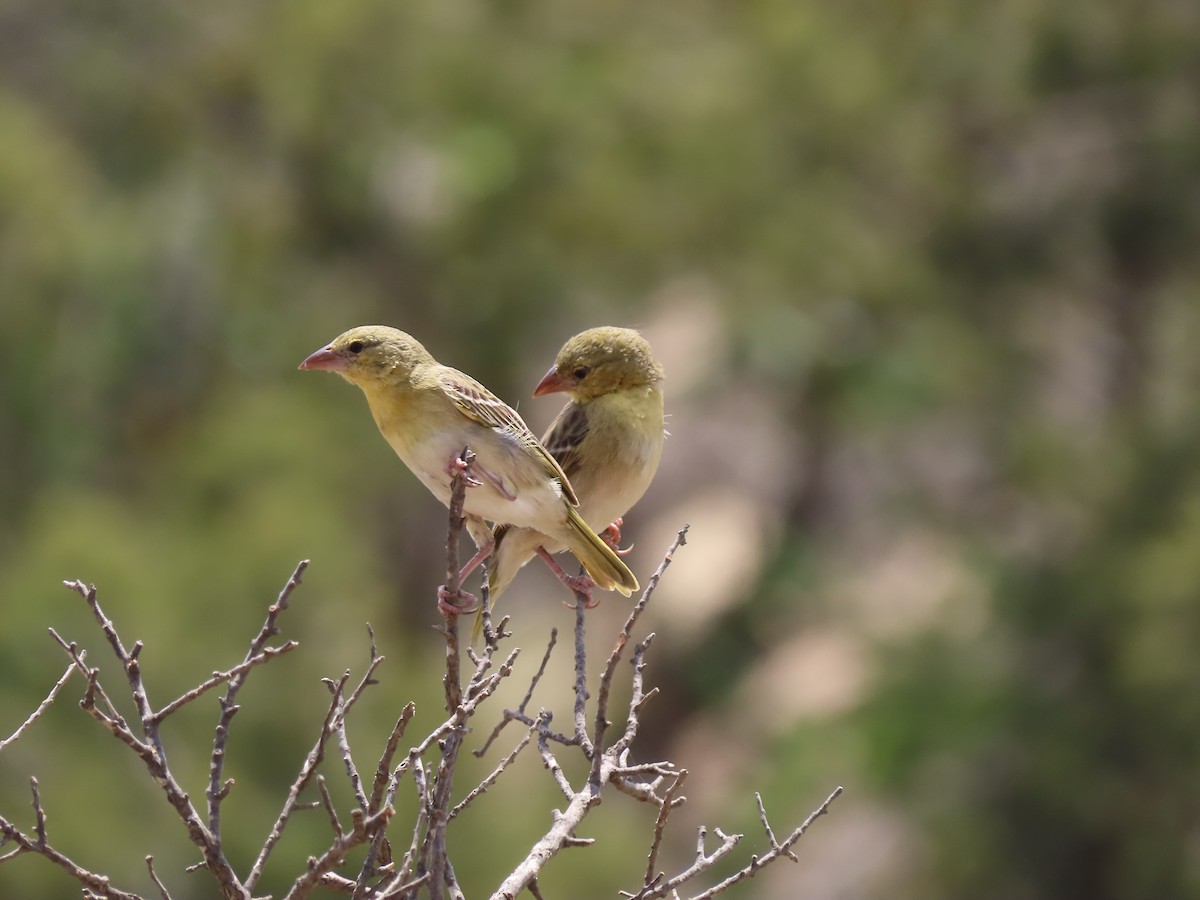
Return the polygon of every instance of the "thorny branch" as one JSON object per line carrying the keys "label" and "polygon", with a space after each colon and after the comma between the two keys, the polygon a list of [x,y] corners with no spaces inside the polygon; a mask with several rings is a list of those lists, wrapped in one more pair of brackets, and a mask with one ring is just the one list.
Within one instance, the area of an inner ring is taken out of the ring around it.
{"label": "thorny branch", "polygon": [[[368,624],[369,661],[355,684],[348,669],[335,679],[324,679],[330,698],[317,733],[262,844],[243,877],[228,860],[222,832],[222,805],[233,793],[234,781],[223,777],[232,723],[241,708],[236,700],[251,671],[297,648],[297,641],[271,642],[280,632],[279,623],[308,563],[302,560],[280,592],[239,664],[213,674],[156,711],[140,667],[141,641],[127,646],[114,622],[101,609],[94,588],[77,581],[65,583],[83,598],[122,669],[136,715],[127,722],[80,645],[50,632],[69,659],[68,668],[39,705],[0,746],[0,752],[28,733],[76,671],[84,678],[82,709],[136,755],[164,795],[202,859],[188,871],[208,870],[227,899],[251,900],[289,823],[300,810],[323,810],[332,837],[298,874],[278,876],[284,900],[303,900],[319,886],[359,900],[462,898],[447,834],[450,823],[469,812],[531,743],[565,799],[551,825],[490,896],[500,900],[525,892],[539,900],[538,874],[564,849],[592,844],[576,830],[608,786],[656,809],[641,886],[627,898],[680,897],[679,889],[699,879],[738,846],[743,836],[712,829],[718,843],[710,848],[706,829],[699,829],[693,863],[669,878],[658,866],[672,812],[686,801],[682,789],[689,772],[668,761],[633,763],[629,758],[646,708],[658,689],[644,687],[644,665],[654,634],[634,640],[634,632],[675,552],[686,542],[687,526],[680,531],[619,631],[590,688],[586,644],[586,602],[576,597],[572,723],[569,735],[552,730],[550,710],[529,711],[558,640],[555,628],[518,708],[506,710],[476,755],[487,753],[510,721],[522,722],[525,732],[490,772],[455,801],[454,781],[470,722],[513,672],[519,648],[495,656],[509,635],[503,619],[495,630],[485,621],[483,648],[478,653],[460,643],[457,616],[447,616],[439,630],[446,641],[444,689],[447,718],[405,751],[402,747],[416,707],[408,702],[399,713],[366,780],[359,774],[346,725],[348,718],[384,662]],[[171,767],[160,729],[173,714],[223,684],[206,783],[207,816],[196,809]],[[108,876],[81,865],[52,845],[37,780],[30,779],[34,825],[27,831],[0,815],[0,865],[27,852],[44,857],[80,882],[85,897],[143,900],[143,896],[114,886]],[[692,900],[713,897],[783,857],[797,860],[792,847],[841,792],[840,786],[799,826],[780,841],[769,823],[762,797],[755,795],[768,849],[719,883],[692,895]],[[464,529],[463,508],[473,456],[465,447],[451,487],[445,592],[458,594],[458,542]],[[340,812],[321,768],[336,746],[355,807]],[[411,777],[418,804],[413,820],[396,823],[396,794],[406,775]],[[618,716],[611,707],[620,663],[627,658],[631,666],[630,699]],[[581,784],[573,785],[557,754],[581,754],[588,766]],[[162,900],[171,900],[168,885],[147,855],[144,863],[153,893]],[[485,566],[482,601],[489,610]],[[392,841],[405,848],[396,859]],[[624,726],[612,736],[614,718]]]}

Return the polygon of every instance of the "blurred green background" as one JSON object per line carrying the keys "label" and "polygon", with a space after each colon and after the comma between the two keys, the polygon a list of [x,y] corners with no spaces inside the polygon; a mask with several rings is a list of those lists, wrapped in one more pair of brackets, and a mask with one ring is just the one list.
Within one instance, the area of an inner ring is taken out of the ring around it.
{"label": "blurred green background", "polygon": [[[440,720],[434,601],[445,516],[376,434],[359,392],[331,377],[296,372],[298,361],[350,325],[382,321],[415,333],[440,360],[472,372],[544,428],[559,402],[527,398],[565,337],[605,322],[642,327],[667,367],[671,435],[658,480],[626,524],[643,581],[685,520],[693,538],[665,579],[647,627],[658,633],[647,678],[662,688],[638,749],[641,759],[668,756],[693,772],[664,863],[686,866],[698,824],[748,831],[739,859],[764,846],[751,793],[762,790],[777,832],[794,826],[838,783],[848,791],[784,862],[728,896],[775,898],[1182,898],[1200,895],[1200,123],[1200,6],[1179,0],[1097,3],[548,2],[329,0],[175,2],[4,0],[0,9],[0,733],[10,734],[65,667],[46,626],[86,645],[114,689],[122,677],[67,577],[94,582],[127,641],[144,640],[143,664],[157,705],[240,656],[297,559],[314,560],[283,626],[303,647],[252,676],[230,742],[229,855],[245,870],[324,716],[323,676],[363,670],[369,620],[388,659],[351,730],[360,767],[370,769],[403,702],[419,703],[412,735]],[[40,777],[52,841],[128,889],[154,894],[142,858],[150,852],[177,900],[215,896],[171,811],[128,753],[78,710],[79,682],[0,761],[0,812],[32,828],[26,778]],[[532,755],[451,834],[467,896],[485,895],[545,828],[558,795]],[[614,794],[586,824],[599,843],[556,860],[541,883],[546,896],[609,897],[639,881],[654,811]],[[550,576],[530,566],[504,600],[525,653],[508,695],[520,696],[552,626],[571,623]],[[217,706],[209,697],[167,728],[172,761],[199,799]],[[0,869],[1,895],[68,898],[79,889],[42,859],[22,858]],[[328,837],[323,813],[302,813],[261,888],[275,892]],[[604,652],[626,605],[613,595],[597,611],[594,653]],[[326,770],[345,800],[337,761]]]}

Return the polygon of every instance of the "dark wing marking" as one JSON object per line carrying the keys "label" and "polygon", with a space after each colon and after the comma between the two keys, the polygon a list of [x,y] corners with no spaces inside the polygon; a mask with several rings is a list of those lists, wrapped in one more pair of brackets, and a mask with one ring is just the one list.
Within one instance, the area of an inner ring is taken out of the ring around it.
{"label": "dark wing marking", "polygon": [[557,460],[568,477],[577,472],[581,462],[580,449],[590,430],[589,418],[584,408],[572,402],[567,404],[545,434],[543,442],[548,452]]}

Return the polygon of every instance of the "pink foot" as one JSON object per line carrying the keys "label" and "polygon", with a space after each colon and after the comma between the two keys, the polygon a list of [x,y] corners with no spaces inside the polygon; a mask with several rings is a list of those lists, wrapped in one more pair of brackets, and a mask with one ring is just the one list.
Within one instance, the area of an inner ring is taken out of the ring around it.
{"label": "pink foot", "polygon": [[[590,609],[594,608],[601,602],[599,597],[593,598],[592,592],[596,585],[594,581],[586,575],[575,576],[565,575],[561,580],[570,589],[584,595],[585,599],[584,604],[585,608]],[[563,602],[570,608],[574,608],[576,604]]]}
{"label": "pink foot", "polygon": [[[543,560],[559,580],[573,592],[578,592],[585,596],[585,608],[593,608],[599,603],[599,599],[592,600],[592,591],[596,584],[587,574],[575,576],[570,575],[563,570],[554,559],[543,547],[539,546],[536,552]],[[565,604],[573,609],[573,604]]]}
{"label": "pink foot", "polygon": [[473,477],[469,471],[472,467],[473,463],[473,458],[469,461],[464,461],[459,454],[455,454],[450,460],[446,468],[446,472],[452,478],[460,474],[464,479],[467,487],[476,487],[481,486],[482,482]]}
{"label": "pink foot", "polygon": [[[470,461],[464,462],[458,453],[450,459],[445,472],[452,477],[461,474],[466,480],[467,487],[480,487],[485,481],[507,500],[514,501],[518,498],[506,485],[502,479],[479,464],[477,458],[472,454]],[[472,471],[478,474],[482,480],[473,476]]]}
{"label": "pink foot", "polygon": [[439,585],[438,590],[438,610],[444,616],[449,618],[468,613],[474,613],[478,608],[478,601],[474,595],[461,589],[456,593],[450,591],[446,585]]}
{"label": "pink foot", "polygon": [[627,548],[620,548],[621,537],[621,533],[620,529],[623,524],[623,518],[619,517],[599,533],[599,537],[614,550],[617,555],[622,557],[626,555],[634,549],[634,545],[631,545]]}

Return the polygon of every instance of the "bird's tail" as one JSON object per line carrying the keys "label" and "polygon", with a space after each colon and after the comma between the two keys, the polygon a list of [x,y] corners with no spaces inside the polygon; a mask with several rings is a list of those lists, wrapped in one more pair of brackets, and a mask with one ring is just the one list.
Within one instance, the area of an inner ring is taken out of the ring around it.
{"label": "bird's tail", "polygon": [[[639,588],[639,583],[632,572],[610,546],[594,532],[572,507],[568,512],[567,532],[559,538],[583,565],[588,575],[597,586],[606,590],[616,590],[628,597]],[[506,524],[494,528],[495,543],[489,567],[489,598],[494,611],[496,601],[522,566],[532,558],[539,544],[547,540],[545,536],[528,529],[514,529]],[[477,643],[482,632],[482,606],[476,614],[471,636],[472,645]]]}
{"label": "bird's tail", "polygon": [[629,596],[640,588],[635,576],[613,549],[590,528],[574,508],[568,508],[568,521],[569,535],[565,543],[584,567],[589,577],[602,589],[618,591],[625,596]]}

